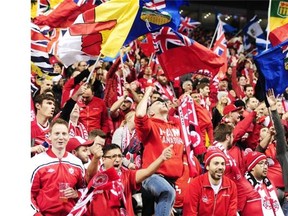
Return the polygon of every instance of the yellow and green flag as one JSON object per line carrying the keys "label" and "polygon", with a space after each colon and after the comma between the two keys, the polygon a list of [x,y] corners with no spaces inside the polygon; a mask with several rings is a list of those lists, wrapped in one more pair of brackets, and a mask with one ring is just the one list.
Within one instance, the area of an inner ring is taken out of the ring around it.
{"label": "yellow and green flag", "polygon": [[288,24],[288,0],[270,0],[271,2],[270,15],[269,19],[270,23],[269,28],[270,32],[274,30],[276,28],[285,25],[287,22]]}

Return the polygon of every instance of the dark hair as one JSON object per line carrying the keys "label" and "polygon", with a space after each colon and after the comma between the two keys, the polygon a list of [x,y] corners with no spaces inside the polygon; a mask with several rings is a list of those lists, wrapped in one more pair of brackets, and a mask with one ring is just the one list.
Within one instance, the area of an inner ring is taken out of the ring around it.
{"label": "dark hair", "polygon": [[233,131],[233,126],[225,123],[222,123],[218,124],[214,131],[214,140],[220,142],[224,142],[226,138],[226,135],[230,135]]}
{"label": "dark hair", "polygon": [[40,104],[40,105],[42,104],[44,100],[48,100],[53,101],[53,102],[55,106],[55,97],[50,94],[41,93],[43,94],[36,95],[34,99],[34,107],[36,112],[37,112],[36,105],[36,104]]}
{"label": "dark hair", "polygon": [[115,149],[119,149],[122,153],[120,146],[116,145],[118,144],[110,143],[112,144],[106,145],[102,148],[103,154],[104,155],[109,151]]}

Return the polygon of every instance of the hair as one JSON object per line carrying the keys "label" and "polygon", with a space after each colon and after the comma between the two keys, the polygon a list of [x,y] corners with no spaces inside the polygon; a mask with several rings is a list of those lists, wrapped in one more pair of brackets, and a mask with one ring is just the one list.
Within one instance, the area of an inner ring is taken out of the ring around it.
{"label": "hair", "polygon": [[185,86],[189,83],[191,83],[192,86],[193,84],[191,80],[185,80],[182,84],[182,88],[183,90]]}
{"label": "hair", "polygon": [[231,125],[225,123],[222,123],[218,124],[214,131],[214,140],[218,141],[219,142],[224,142],[226,138],[226,135],[230,135],[233,131],[234,127]]}
{"label": "hair", "polygon": [[252,87],[252,88],[254,87],[250,84],[246,84],[244,87],[244,91],[246,91],[248,87]]}
{"label": "hair", "polygon": [[91,140],[90,136],[91,137],[93,137],[94,138],[98,136],[104,139],[108,138],[107,137],[107,134],[103,131],[100,129],[94,129],[90,131],[88,135]]}
{"label": "hair", "polygon": [[58,118],[56,119],[51,122],[49,128],[50,126],[50,130],[52,130],[52,128],[53,128],[55,124],[61,124],[65,125],[68,129],[69,127],[69,123],[63,119],[62,118]]}
{"label": "hair", "polygon": [[116,144],[112,143],[108,145],[106,145],[102,148],[103,154],[104,155],[106,155],[107,152],[114,149],[119,149],[122,153],[120,146]]}
{"label": "hair", "polygon": [[36,95],[34,99],[34,104],[35,110],[37,110],[36,108],[36,104],[40,104],[40,105],[42,104],[44,100],[50,100],[54,102],[55,105],[55,97],[50,94],[42,93],[43,94]]}
{"label": "hair", "polygon": [[208,86],[209,88],[209,84],[205,82],[201,83],[199,83],[196,87],[196,88],[198,91],[199,93],[200,89],[204,89],[204,87]]}

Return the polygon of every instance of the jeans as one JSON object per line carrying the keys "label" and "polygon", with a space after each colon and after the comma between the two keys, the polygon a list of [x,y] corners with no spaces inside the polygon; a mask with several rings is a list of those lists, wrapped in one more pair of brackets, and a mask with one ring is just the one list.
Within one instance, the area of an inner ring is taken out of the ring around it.
{"label": "jeans", "polygon": [[146,179],[142,182],[142,187],[149,192],[155,197],[155,203],[156,201],[155,208],[155,216],[170,216],[172,208],[174,204],[176,195],[175,189],[162,177],[156,174],[153,174],[153,175]]}
{"label": "jeans", "polygon": [[288,197],[285,197],[282,205],[282,209],[285,216],[288,216]]}

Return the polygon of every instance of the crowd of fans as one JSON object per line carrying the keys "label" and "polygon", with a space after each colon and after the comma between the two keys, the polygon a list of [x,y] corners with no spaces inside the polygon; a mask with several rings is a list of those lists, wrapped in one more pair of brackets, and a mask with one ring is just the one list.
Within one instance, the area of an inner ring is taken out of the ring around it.
{"label": "crowd of fans", "polygon": [[[200,70],[169,80],[160,65],[152,61],[151,56],[145,56],[140,47],[130,52],[121,51],[121,55],[114,61],[79,61],[65,68],[58,58],[53,58],[54,72],[40,77],[36,74],[32,75],[31,106],[31,158],[32,162],[31,183],[31,205],[35,215],[116,215],[176,215],[288,215],[288,158],[287,151],[288,129],[288,87],[282,95],[275,95],[272,89],[262,93],[266,96],[261,98],[257,88],[258,73],[252,57],[245,52],[240,40],[228,43],[227,71],[220,72],[214,77],[208,76]],[[189,125],[191,134],[196,131],[201,141],[196,147],[196,140],[190,140],[188,147],[178,108],[187,100],[193,108],[198,124]],[[213,32],[208,33],[202,27],[189,34],[191,38],[208,47],[211,42]],[[69,186],[64,191],[64,197],[59,198],[59,185],[63,181]],[[125,62],[120,61],[124,54],[129,55]]]}

